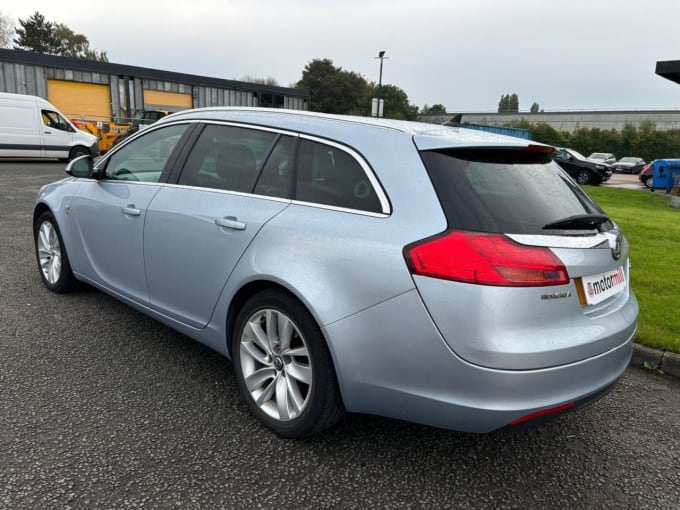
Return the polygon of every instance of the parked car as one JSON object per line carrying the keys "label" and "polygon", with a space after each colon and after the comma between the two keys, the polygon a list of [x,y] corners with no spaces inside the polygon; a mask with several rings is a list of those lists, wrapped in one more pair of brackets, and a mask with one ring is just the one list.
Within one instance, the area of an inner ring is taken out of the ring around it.
{"label": "parked car", "polygon": [[612,170],[616,172],[634,174],[638,174],[642,169],[646,163],[643,159],[636,157],[626,157],[622,158],[612,165]]}
{"label": "parked car", "polygon": [[654,189],[653,180],[653,165],[656,160],[646,164],[642,169],[638,177],[641,183],[647,187],[653,190]]}
{"label": "parked car", "polygon": [[572,149],[566,148],[556,148],[552,159],[558,164],[581,185],[590,184],[597,185],[610,179],[612,174],[611,167],[607,164],[599,163],[584,157],[583,155]]}
{"label": "parked car", "polygon": [[614,154],[610,153],[596,153],[598,152],[590,154],[587,159],[602,163],[608,164],[610,165],[616,162],[616,158]]}
{"label": "parked car", "polygon": [[345,411],[376,414],[460,431],[483,432],[539,422],[600,398],[619,379],[630,361],[639,308],[629,281],[629,245],[611,218],[549,157],[553,149],[527,140],[441,125],[265,109],[217,108],[187,111],[167,116],[129,138],[97,161],[85,156],[66,166],[69,177],[41,188],[34,210],[33,225],[39,273],[47,288],[61,294],[83,281],[232,359],[236,381],[252,414],[278,434],[289,438],[309,435],[333,425]]}

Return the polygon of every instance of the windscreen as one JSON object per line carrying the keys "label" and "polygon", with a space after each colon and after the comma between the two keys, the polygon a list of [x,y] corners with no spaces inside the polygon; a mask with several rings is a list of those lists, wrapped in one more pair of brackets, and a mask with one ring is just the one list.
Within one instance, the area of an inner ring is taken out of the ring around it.
{"label": "windscreen", "polygon": [[421,156],[445,213],[450,228],[475,231],[514,234],[547,234],[545,226],[570,217],[604,213],[575,182],[571,177],[549,159],[549,154],[515,149],[445,149],[439,150],[421,151]]}

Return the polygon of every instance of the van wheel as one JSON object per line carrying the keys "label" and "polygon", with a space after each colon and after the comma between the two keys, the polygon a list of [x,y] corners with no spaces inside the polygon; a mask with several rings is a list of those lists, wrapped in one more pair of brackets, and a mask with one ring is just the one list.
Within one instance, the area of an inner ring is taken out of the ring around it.
{"label": "van wheel", "polygon": [[85,156],[90,154],[88,150],[86,148],[82,147],[75,147],[73,148],[72,148],[69,154],[69,160],[72,160],[82,156]]}

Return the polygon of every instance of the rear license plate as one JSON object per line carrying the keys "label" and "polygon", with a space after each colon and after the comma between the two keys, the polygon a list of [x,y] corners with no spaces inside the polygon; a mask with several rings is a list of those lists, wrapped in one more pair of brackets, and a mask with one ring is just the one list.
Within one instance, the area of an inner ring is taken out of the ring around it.
{"label": "rear license plate", "polygon": [[599,303],[620,292],[624,291],[627,287],[625,272],[622,267],[618,267],[616,270],[589,276],[585,276],[581,279],[585,298],[588,305],[593,305]]}

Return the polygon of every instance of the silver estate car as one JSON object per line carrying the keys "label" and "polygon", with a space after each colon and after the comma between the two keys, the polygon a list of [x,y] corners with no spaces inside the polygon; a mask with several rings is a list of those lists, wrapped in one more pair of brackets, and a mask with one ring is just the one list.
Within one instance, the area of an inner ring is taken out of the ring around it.
{"label": "silver estate car", "polygon": [[552,148],[525,140],[454,127],[377,119],[251,108],[208,108],[174,113],[133,136],[97,161],[85,156],[68,164],[66,178],[40,189],[33,220],[38,267],[44,284],[55,293],[67,292],[83,281],[232,359],[236,380],[253,415],[282,437],[300,437],[318,432],[336,423],[345,412],[370,413],[459,431],[482,432],[540,422],[600,398],[619,379],[630,360],[639,307],[630,285],[629,245],[615,224],[551,158]]}

